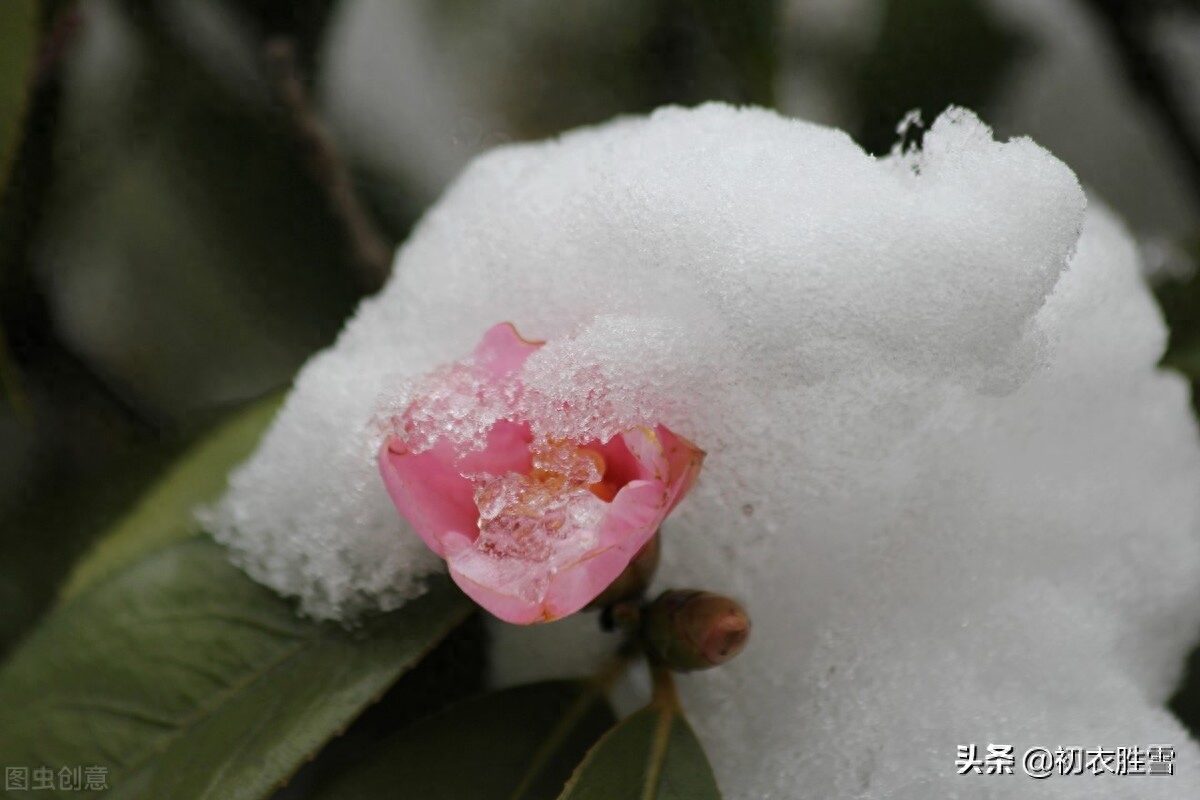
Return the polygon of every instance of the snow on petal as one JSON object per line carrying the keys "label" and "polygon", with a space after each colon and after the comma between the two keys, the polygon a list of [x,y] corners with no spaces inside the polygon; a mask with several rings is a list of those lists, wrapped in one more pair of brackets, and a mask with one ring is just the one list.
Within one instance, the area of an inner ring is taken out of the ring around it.
{"label": "snow on petal", "polygon": [[[527,358],[542,345],[521,338],[514,326],[506,323],[489,328],[470,359],[439,367],[420,380],[408,407],[388,422],[393,430],[379,450],[379,471],[398,511],[433,551],[447,560],[450,575],[466,593],[502,620],[519,624],[556,620],[582,609],[616,580],[695,481],[704,453],[663,427],[641,428],[621,434],[616,441],[576,443],[554,438],[534,439],[519,402],[523,387],[519,375]],[[466,437],[460,429],[464,420],[475,426]],[[615,462],[610,472],[605,454]]]}

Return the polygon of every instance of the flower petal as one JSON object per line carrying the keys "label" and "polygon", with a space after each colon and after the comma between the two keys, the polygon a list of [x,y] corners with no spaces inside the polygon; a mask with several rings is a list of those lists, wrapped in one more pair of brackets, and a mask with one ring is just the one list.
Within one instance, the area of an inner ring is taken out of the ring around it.
{"label": "flower petal", "polygon": [[402,439],[393,435],[384,444],[379,453],[379,468],[389,494],[398,511],[432,550],[444,559],[447,555],[443,539],[449,536],[466,536],[471,542],[478,536],[478,512],[474,498],[474,486],[467,476],[480,473],[503,474],[510,471],[527,472],[532,467],[528,444],[532,439],[528,424],[503,421],[494,424],[488,433],[486,446],[481,450],[461,453],[448,441],[440,440],[429,450],[415,454],[408,451]]}
{"label": "flower petal", "polygon": [[461,589],[475,602],[501,620],[514,624],[525,625],[547,621],[542,603],[538,600],[530,600],[478,582],[467,576],[457,568],[457,559],[452,557],[447,562],[450,576]]}
{"label": "flower petal", "polygon": [[[486,389],[502,389],[509,405],[520,390],[519,371],[543,343],[524,340],[510,322],[489,328],[470,360],[431,378],[435,385],[416,399],[405,414],[404,436],[391,436],[379,453],[380,469],[395,506],[432,550],[446,559],[450,574],[462,590],[499,618],[519,624],[553,620],[584,608],[614,582],[653,536],[671,508],[688,492],[699,470],[704,453],[663,426],[634,428],[604,443],[558,443],[535,459],[531,423],[514,415],[489,423],[484,447],[471,451],[467,438],[447,434],[475,401],[485,402]],[[571,466],[551,457],[561,452],[592,457],[598,478],[579,477]],[[414,407],[426,412],[421,425],[409,424]],[[418,447],[407,448],[415,429],[424,432]],[[467,370],[472,380],[452,382]]]}
{"label": "flower petal", "polygon": [[601,527],[598,547],[579,560],[556,573],[551,579],[543,601],[545,619],[551,620],[563,617],[580,610],[598,596],[616,580],[642,548],[649,542],[666,516],[667,488],[659,481],[635,481],[623,487],[614,499]]}
{"label": "flower petal", "polygon": [[451,534],[472,536],[477,518],[474,506],[472,485],[459,472],[453,447],[445,441],[438,442],[432,449],[416,454],[409,452],[401,438],[392,435],[379,451],[379,468],[390,497],[399,512],[430,549],[445,558],[442,538]]}
{"label": "flower petal", "polygon": [[616,435],[606,443],[592,442],[584,446],[599,453],[605,461],[604,480],[617,488],[621,487],[634,480],[643,479],[647,476],[637,458],[631,452],[623,435]]}
{"label": "flower petal", "polygon": [[666,511],[672,510],[692,488],[702,466],[705,453],[688,440],[674,433],[661,424],[653,429],[638,427],[619,435],[636,462],[637,477],[644,479],[660,480],[671,489]]}
{"label": "flower petal", "polygon": [[668,464],[668,484],[670,493],[667,509],[668,514],[690,491],[700,473],[706,453],[684,437],[679,436],[663,426],[657,426],[659,438],[664,448],[664,454]]}
{"label": "flower petal", "polygon": [[491,372],[498,378],[507,378],[521,370],[529,356],[542,347],[544,342],[526,340],[520,335],[512,323],[506,322],[495,325],[486,332],[474,352],[474,360],[477,365]]}
{"label": "flower petal", "polygon": [[665,456],[662,442],[656,430],[640,426],[619,435],[635,461],[637,478],[641,480],[656,480],[666,484],[669,478],[669,464]]}
{"label": "flower petal", "polygon": [[[501,558],[474,545],[448,553],[446,557],[451,576],[462,589],[478,603],[499,618],[519,625],[554,620],[580,610],[611,584],[652,537],[666,515],[667,487],[658,481],[636,481],[625,486],[606,508],[597,530],[595,545],[572,556],[568,549],[566,565],[561,557],[526,560],[511,555]],[[578,542],[568,540],[561,543],[564,548],[578,547]]]}

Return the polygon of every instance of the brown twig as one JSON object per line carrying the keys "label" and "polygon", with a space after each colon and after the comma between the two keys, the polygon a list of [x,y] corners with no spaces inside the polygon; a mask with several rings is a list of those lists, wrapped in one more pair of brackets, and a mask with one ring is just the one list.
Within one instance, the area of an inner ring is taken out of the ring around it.
{"label": "brown twig", "polygon": [[268,41],[264,51],[269,76],[291,120],[298,139],[303,147],[310,172],[326,192],[332,211],[342,226],[363,280],[369,289],[375,289],[382,285],[389,274],[392,248],[376,227],[354,191],[349,172],[312,108],[296,58],[294,44],[289,38],[276,38]]}
{"label": "brown twig", "polygon": [[1195,130],[1185,111],[1185,100],[1168,60],[1151,40],[1156,13],[1165,10],[1193,10],[1197,7],[1191,3],[1184,4],[1169,0],[1087,0],[1087,4],[1101,20],[1120,58],[1125,74],[1133,87],[1159,117],[1167,134],[1172,141],[1190,176],[1194,193],[1200,199],[1200,131]]}

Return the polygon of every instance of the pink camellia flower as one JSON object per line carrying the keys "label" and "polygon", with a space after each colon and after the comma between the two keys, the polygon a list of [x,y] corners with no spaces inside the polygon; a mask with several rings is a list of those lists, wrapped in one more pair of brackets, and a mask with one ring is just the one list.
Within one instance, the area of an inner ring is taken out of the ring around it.
{"label": "pink camellia flower", "polygon": [[580,610],[607,588],[651,539],[664,519],[689,491],[701,467],[704,452],[663,426],[633,428],[605,441],[576,442],[534,435],[532,423],[517,410],[523,388],[518,376],[527,358],[544,344],[523,339],[510,323],[491,327],[470,358],[437,369],[418,383],[412,402],[395,419],[378,455],[381,474],[396,508],[434,552],[446,560],[452,578],[475,601],[501,619],[520,625],[553,620]]}

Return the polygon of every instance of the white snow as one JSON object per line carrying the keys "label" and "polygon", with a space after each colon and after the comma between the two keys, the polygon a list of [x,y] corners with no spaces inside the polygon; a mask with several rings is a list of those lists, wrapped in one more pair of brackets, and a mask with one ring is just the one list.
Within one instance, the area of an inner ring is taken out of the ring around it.
{"label": "white snow", "polygon": [[[310,615],[343,618],[413,596],[437,561],[398,518],[376,473],[377,416],[403,409],[418,376],[469,353],[488,326],[511,320],[525,337],[548,340],[522,373],[527,409],[560,436],[605,436],[632,425],[663,423],[709,452],[698,486],[666,524],[660,586],[695,586],[731,594],[746,603],[755,624],[749,649],[727,667],[681,679],[684,700],[729,798],[1180,798],[1200,790],[1200,751],[1163,706],[1200,624],[1200,454],[1184,381],[1155,368],[1166,336],[1126,232],[1103,208],[1089,209],[1071,170],[1028,139],[999,143],[971,113],[953,109],[933,124],[922,151],[875,161],[839,132],[757,110],[712,105],[614,122],[543,143],[503,147],[476,160],[427,215],[397,258],[394,277],[378,297],[365,302],[334,347],[312,359],[259,451],[231,480],[231,491],[206,520],[254,577],[300,600]],[[1029,778],[954,774],[957,744],[1033,747],[1173,744],[1179,753],[1174,777]],[[587,620],[499,634],[498,681],[581,668]]]}

